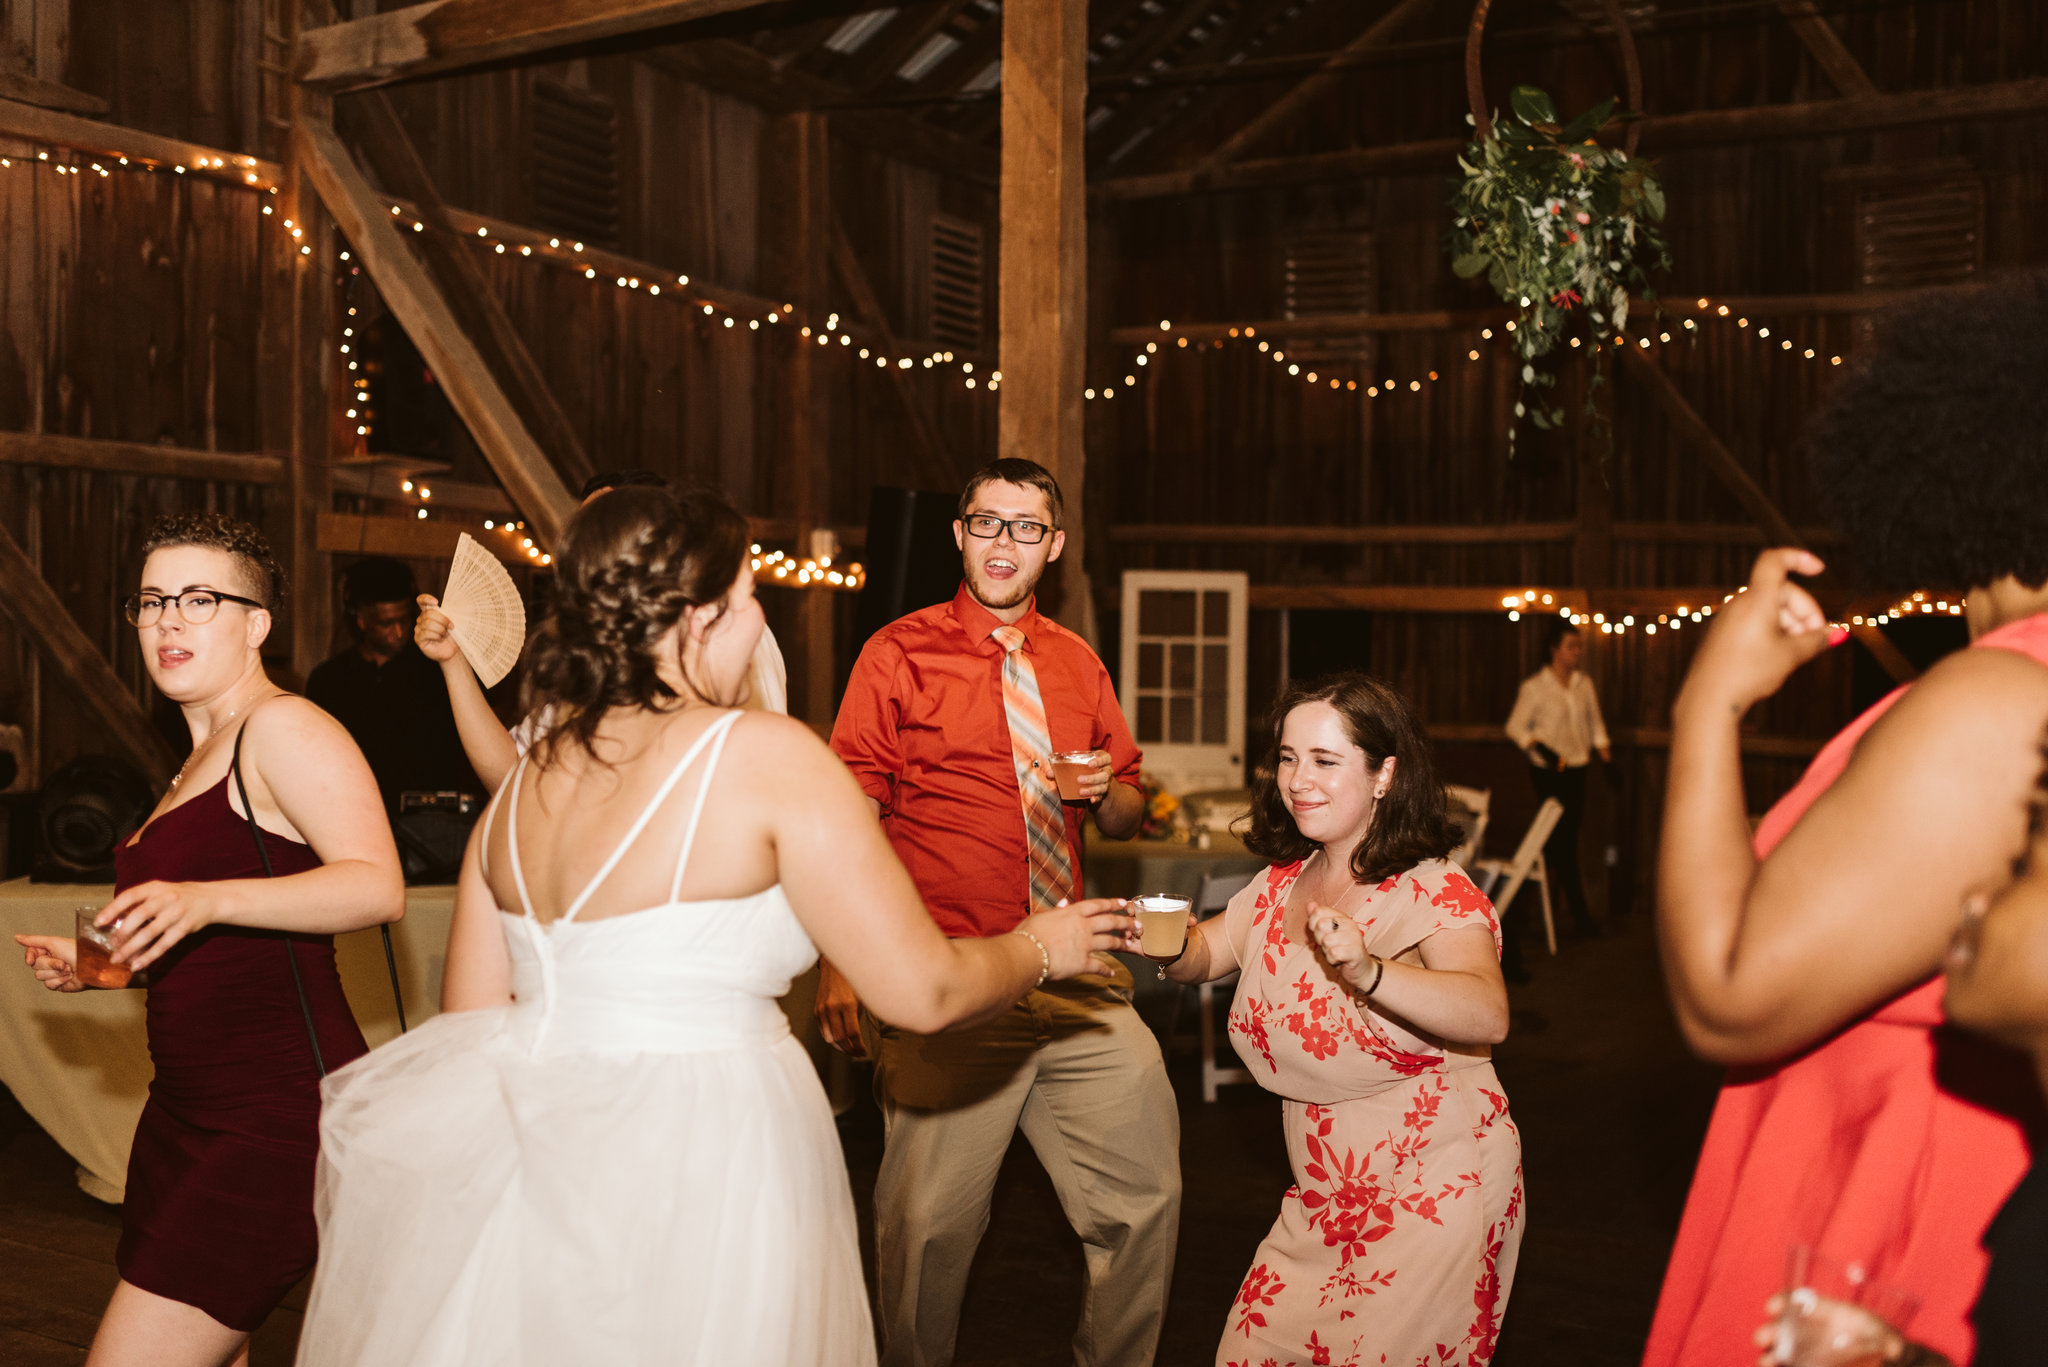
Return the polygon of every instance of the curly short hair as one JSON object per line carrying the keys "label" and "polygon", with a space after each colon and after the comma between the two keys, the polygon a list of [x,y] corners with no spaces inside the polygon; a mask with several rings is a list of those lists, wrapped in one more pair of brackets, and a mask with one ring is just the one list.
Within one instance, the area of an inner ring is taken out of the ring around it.
{"label": "curly short hair", "polygon": [[194,546],[224,551],[232,557],[245,582],[243,586],[274,615],[281,611],[286,597],[286,576],[267,539],[254,525],[214,512],[167,514],[156,518],[145,537],[142,550],[144,560],[159,549],[183,546]]}
{"label": "curly short hair", "polygon": [[602,718],[616,707],[663,711],[675,704],[676,694],[659,676],[656,648],[662,637],[696,607],[721,603],[738,579],[750,549],[746,521],[719,494],[703,489],[670,490],[648,486],[630,498],[599,498],[574,514],[554,555],[555,579],[541,623],[530,644],[525,703],[550,719],[537,750],[540,763],[551,764],[561,743],[574,743],[590,754]]}
{"label": "curly short hair", "polygon": [[2033,588],[2048,579],[2048,330],[2048,273],[2030,272],[1943,297],[1918,299],[1881,317],[1871,346],[1856,356],[1809,430],[1811,468],[1824,513],[1847,541],[1856,577],[1870,588],[1898,593],[1927,588],[1959,592],[2009,576]]}
{"label": "curly short hair", "polygon": [[1376,770],[1391,755],[1398,761],[1387,795],[1378,802],[1368,832],[1352,856],[1352,876],[1360,884],[1377,883],[1425,861],[1446,857],[1462,839],[1462,828],[1448,818],[1447,800],[1419,721],[1403,696],[1384,681],[1362,673],[1347,671],[1288,688],[1269,716],[1267,750],[1255,773],[1248,830],[1243,841],[1251,852],[1276,864],[1304,859],[1319,846],[1299,831],[1281,796],[1277,774],[1282,733],[1287,716],[1302,705],[1325,701],[1337,710],[1352,741],[1364,752],[1368,766]]}

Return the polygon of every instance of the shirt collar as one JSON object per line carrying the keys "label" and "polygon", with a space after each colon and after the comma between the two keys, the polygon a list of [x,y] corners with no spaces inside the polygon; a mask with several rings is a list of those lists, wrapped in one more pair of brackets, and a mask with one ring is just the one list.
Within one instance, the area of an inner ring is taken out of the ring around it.
{"label": "shirt collar", "polygon": [[[1004,623],[973,597],[964,579],[951,605],[951,615],[972,642],[1001,654],[1003,648],[992,639],[992,633]],[[1035,652],[1035,638],[1045,625],[1036,610],[1034,596],[1022,617],[1012,624],[1026,635],[1025,649]]]}

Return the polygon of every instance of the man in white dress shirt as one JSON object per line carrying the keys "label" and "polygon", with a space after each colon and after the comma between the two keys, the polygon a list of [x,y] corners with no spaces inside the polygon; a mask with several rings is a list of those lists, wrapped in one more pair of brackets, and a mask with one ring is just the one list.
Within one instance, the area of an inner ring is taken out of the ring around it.
{"label": "man in white dress shirt", "polygon": [[[1549,664],[1521,684],[1505,733],[1530,758],[1532,779],[1539,798],[1556,797],[1564,812],[1544,849],[1552,902],[1565,902],[1573,929],[1584,935],[1595,932],[1579,868],[1578,851],[1586,788],[1586,769],[1595,750],[1604,762],[1611,762],[1611,751],[1594,684],[1580,669],[1585,646],[1577,628],[1561,618],[1552,626],[1547,640]],[[1507,954],[1509,961],[1520,961],[1511,940]]]}

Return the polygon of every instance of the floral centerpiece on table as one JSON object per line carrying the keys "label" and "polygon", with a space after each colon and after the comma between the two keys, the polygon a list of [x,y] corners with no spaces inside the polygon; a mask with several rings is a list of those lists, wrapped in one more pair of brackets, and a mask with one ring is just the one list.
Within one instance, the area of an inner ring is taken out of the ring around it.
{"label": "floral centerpiece on table", "polygon": [[1631,289],[1652,298],[1645,271],[1669,267],[1669,253],[1657,224],[1664,218],[1665,198],[1652,163],[1592,140],[1613,115],[1612,98],[1562,125],[1546,92],[1522,85],[1510,94],[1511,118],[1495,119],[1491,135],[1469,144],[1458,161],[1463,174],[1453,193],[1452,268],[1462,278],[1484,277],[1501,298],[1521,311],[1510,328],[1523,363],[1515,417],[1530,416],[1540,429],[1558,425],[1562,410],[1534,401],[1528,389],[1555,383],[1534,364],[1550,352],[1575,318],[1584,318],[1590,338],[1610,339],[1626,327]]}
{"label": "floral centerpiece on table", "polygon": [[1168,791],[1162,783],[1149,774],[1141,774],[1141,786],[1144,799],[1143,815],[1137,834],[1139,839],[1170,840],[1186,838],[1186,822],[1181,799]]}

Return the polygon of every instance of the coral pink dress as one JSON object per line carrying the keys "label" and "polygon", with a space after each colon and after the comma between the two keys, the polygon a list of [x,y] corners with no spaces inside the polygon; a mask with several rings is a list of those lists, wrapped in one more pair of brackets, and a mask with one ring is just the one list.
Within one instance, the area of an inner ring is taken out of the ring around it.
{"label": "coral pink dress", "polygon": [[[1764,1317],[1764,1302],[1781,1285],[1788,1247],[1804,1244],[1922,1298],[1910,1335],[1961,1364],[1974,1350],[1968,1314],[1983,1280],[1988,1259],[1979,1244],[1987,1225],[2029,1166],[2028,1127],[2040,1110],[2032,1072],[2024,1057],[1945,1025],[1941,1013],[1942,981],[1937,975],[1883,1004],[1809,1051],[1776,1066],[1731,1069],[1711,1121],[1646,1349],[1645,1367],[1716,1367],[1755,1360],[1751,1336]],[[1872,707],[1824,746],[1798,784],[1773,807],[1756,832],[1756,854],[1766,856],[1845,769],[1862,734],[1904,693],[1900,688]],[[2038,615],[1985,634],[1972,647],[2012,649],[2048,664],[2048,615]]]}
{"label": "coral pink dress", "polygon": [[[1296,1177],[1232,1307],[1216,1357],[1217,1367],[1358,1367],[1362,1364],[1485,1366],[1492,1357],[1521,1242],[1523,1198],[1520,1141],[1486,1051],[1458,1053],[1379,1014],[1332,976],[1311,945],[1291,942],[1283,928],[1286,898],[1303,865],[1275,866],[1231,901],[1224,926],[1242,969],[1228,1024],[1234,1046],[1261,1086],[1280,1095],[1290,1162]],[[1351,908],[1372,954],[1396,959],[1442,928],[1483,924],[1500,941],[1492,904],[1454,864],[1432,859],[1379,884]]]}

